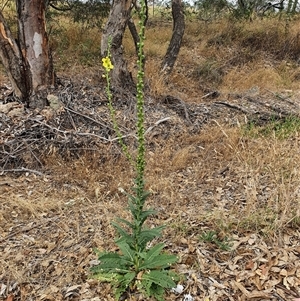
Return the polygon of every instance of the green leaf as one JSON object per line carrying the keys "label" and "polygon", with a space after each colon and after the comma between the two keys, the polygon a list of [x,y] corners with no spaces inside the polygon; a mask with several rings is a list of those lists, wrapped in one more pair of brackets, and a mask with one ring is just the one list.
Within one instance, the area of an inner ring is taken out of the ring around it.
{"label": "green leaf", "polygon": [[123,239],[129,244],[133,244],[133,238],[131,234],[129,233],[118,224],[113,222],[112,223],[115,228],[116,228],[118,233],[119,233],[120,237],[120,239],[116,241],[123,240]]}
{"label": "green leaf", "polygon": [[[134,228],[134,224],[124,219],[120,218],[118,218],[117,221],[125,224],[132,229]],[[117,223],[112,222],[113,225]]]}
{"label": "green leaf", "polygon": [[125,257],[117,253],[104,253],[106,254],[99,255],[98,259],[100,260],[100,264],[92,268],[92,270],[102,270],[107,272],[108,271],[118,269],[128,270],[128,266],[132,266],[132,262]]}
{"label": "green leaf", "polygon": [[123,276],[123,281],[121,281],[127,285],[129,285],[134,279],[136,275],[136,272],[132,271],[130,272],[129,272]]}
{"label": "green leaf", "polygon": [[93,277],[98,280],[104,282],[118,282],[118,280],[120,276],[119,274],[115,273],[107,273],[103,272],[101,273],[95,274]]}
{"label": "green leaf", "polygon": [[154,297],[156,300],[161,301],[165,301],[163,297],[165,290],[163,287],[156,284],[150,281],[141,279],[140,291],[141,290],[149,297]]}
{"label": "green leaf", "polygon": [[120,240],[117,242],[116,243],[119,247],[124,256],[129,259],[130,263],[131,261],[133,265],[134,263],[135,255],[136,255],[135,251],[131,249],[127,242],[123,240]]}
{"label": "green leaf", "polygon": [[138,243],[141,248],[142,249],[144,249],[146,247],[147,243],[151,241],[155,238],[160,237],[161,235],[162,230],[166,227],[163,226],[160,226],[152,229],[148,229],[146,228],[141,231],[139,236],[138,239]]}
{"label": "green leaf", "polygon": [[147,209],[149,210],[142,211],[140,216],[142,224],[143,224],[145,220],[146,220],[148,216],[155,214],[157,212],[153,209]]}
{"label": "green leaf", "polygon": [[143,211],[139,207],[136,203],[130,201],[128,202],[129,206],[129,209],[133,216],[135,221],[139,223],[143,223],[142,218]]}
{"label": "green leaf", "polygon": [[115,291],[116,300],[120,300],[119,299],[122,293],[126,291],[129,285],[134,281],[136,274],[135,272],[131,271],[127,271],[126,274],[110,273],[105,273],[103,272],[96,275],[94,275],[94,278],[103,282],[107,282],[112,283],[113,286]]}
{"label": "green leaf", "polygon": [[176,286],[176,284],[172,278],[173,276],[174,278],[175,273],[170,273],[169,271],[161,270],[152,270],[148,272],[147,272],[142,275],[142,279],[156,284],[164,288],[171,288]]}
{"label": "green leaf", "polygon": [[126,291],[126,290],[133,281],[134,281],[136,274],[135,272],[128,272],[127,274],[123,275],[123,276],[116,288],[115,295],[116,300],[120,300],[119,299],[122,293]]}
{"label": "green leaf", "polygon": [[174,255],[164,254],[160,254],[154,257],[151,257],[151,260],[145,260],[143,264],[141,265],[140,266],[140,270],[147,269],[154,269],[159,268],[161,269],[169,267],[172,263],[174,263],[178,261],[178,258]]}
{"label": "green leaf", "polygon": [[156,257],[156,256],[160,254],[161,250],[166,246],[162,243],[160,243],[151,248],[147,250],[146,254],[147,254],[145,258],[146,261],[150,261]]}
{"label": "green leaf", "polygon": [[116,273],[122,275],[123,275],[129,272],[130,270],[130,266],[126,267],[127,266],[112,267],[111,265],[107,265],[104,263],[103,263],[96,268],[96,266],[93,270],[95,275],[97,274],[106,273]]}
{"label": "green leaf", "polygon": [[120,263],[123,259],[121,255],[117,253],[113,252],[108,252],[110,253],[105,253],[99,254],[98,259],[98,260],[102,261],[106,260],[105,261],[109,262],[111,260],[113,262],[115,262]]}

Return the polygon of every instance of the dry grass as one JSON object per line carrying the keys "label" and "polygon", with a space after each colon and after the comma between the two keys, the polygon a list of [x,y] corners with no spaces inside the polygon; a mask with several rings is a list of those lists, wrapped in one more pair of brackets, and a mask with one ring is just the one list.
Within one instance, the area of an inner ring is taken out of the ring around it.
{"label": "dry grass", "polygon": [[[212,23],[188,22],[182,48],[174,71],[167,80],[159,73],[160,63],[166,50],[171,33],[171,23],[166,23],[164,30],[153,25],[147,30],[146,51],[147,57],[146,74],[151,93],[155,97],[168,94],[176,95],[186,101],[199,101],[199,97],[212,89],[217,89],[224,94],[232,92],[249,90],[254,87],[271,90],[275,92],[284,89],[298,89],[300,77],[300,69],[293,59],[300,50],[298,34],[299,20],[295,19],[287,24],[285,20],[267,19],[248,23],[241,23],[224,20]],[[157,166],[149,166],[150,170],[167,170],[171,173],[188,167],[191,163],[200,180],[212,172],[212,166],[231,166],[238,170],[245,187],[242,198],[248,200],[242,211],[243,219],[248,220],[255,224],[256,217],[251,218],[260,203],[256,195],[258,190],[261,194],[260,180],[267,178],[271,187],[265,188],[269,191],[268,207],[274,208],[272,226],[277,229],[284,225],[294,218],[287,213],[287,207],[296,208],[292,203],[294,192],[290,190],[297,184],[297,173],[292,166],[285,166],[290,159],[277,156],[288,149],[289,157],[293,156],[295,166],[298,159],[290,140],[284,142],[271,138],[247,139],[247,148],[238,133],[230,130],[229,137],[235,141],[233,146],[228,142],[217,143],[220,138],[209,132],[210,141],[204,143],[210,145],[210,154],[206,153],[203,149],[199,149],[189,140],[197,138],[183,137],[188,143],[175,150],[170,149],[171,145],[164,145],[164,149],[154,161]],[[59,72],[68,69],[68,73],[76,72],[84,66],[100,66],[99,48],[101,36],[97,30],[82,31],[79,26],[61,20],[53,29],[51,37],[51,44],[54,51],[54,59]],[[97,180],[94,169],[84,175],[76,168],[65,176],[73,180],[79,173],[81,180],[88,178],[89,195],[92,196]],[[131,62],[131,66],[134,71],[135,51],[128,30],[125,35],[124,44],[126,56]],[[164,185],[162,180],[147,182],[150,188],[157,191],[167,190],[171,196],[178,192],[170,191],[167,177]],[[282,173],[290,168],[290,177],[284,177]],[[160,166],[172,159],[172,166]],[[112,184],[109,191],[116,192],[116,184]],[[202,143],[205,139],[202,134],[197,143]],[[149,174],[149,179],[156,178],[155,174]],[[268,156],[262,157],[266,153],[261,150],[268,150]],[[69,163],[65,163],[64,170],[68,169]],[[118,183],[124,183],[124,179],[119,178]],[[257,158],[257,162],[252,162],[251,158]],[[113,173],[120,173],[114,168]],[[105,177],[110,173],[105,170]],[[151,165],[152,156],[148,158]],[[267,169],[269,174],[265,175]],[[216,160],[217,155],[221,156]]]}
{"label": "dry grass", "polygon": [[[150,25],[146,33],[145,51],[147,58],[147,76],[151,90],[156,95],[174,92],[180,97],[187,101],[194,101],[214,88],[225,93],[236,91],[245,91],[254,86],[279,91],[283,89],[298,89],[300,77],[300,69],[297,62],[300,49],[300,39],[298,33],[299,24],[300,20],[296,18],[288,22],[283,17],[280,21],[278,18],[258,20],[254,22],[241,22],[223,19],[210,23],[204,23],[195,20],[187,22],[181,50],[174,71],[167,80],[159,76],[160,65],[167,48],[172,32],[172,22],[162,22],[160,18],[154,20],[150,18]],[[50,24],[51,29],[50,40],[57,72],[76,73],[83,68],[100,67],[101,61],[99,48],[101,43],[101,33],[96,29],[83,30],[80,25],[71,23],[68,19],[63,18]],[[135,51],[129,31],[126,30],[124,41],[125,55],[129,62],[129,68],[135,73],[135,64],[136,58]]]}
{"label": "dry grass", "polygon": [[[298,230],[300,222],[300,148],[299,128],[294,124],[292,134],[280,138],[273,130],[265,131],[254,125],[251,130],[241,127],[233,127],[215,120],[197,133],[184,132],[171,135],[167,140],[155,136],[149,143],[147,155],[146,186],[151,193],[149,204],[157,209],[157,215],[149,221],[150,226],[165,223],[169,225],[163,235],[172,248],[182,245],[182,240],[196,237],[206,230],[215,230],[220,237],[245,236],[250,233],[259,233],[269,243],[275,246],[284,246],[284,232]],[[170,94],[176,96],[187,102],[204,102],[200,99],[207,91],[218,90],[224,98],[229,92],[243,92],[254,87],[278,92],[287,88],[294,97],[299,97],[300,69],[293,56],[300,51],[298,43],[298,19],[291,22],[287,36],[283,21],[265,20],[256,23],[232,24],[223,20],[214,24],[188,23],[182,48],[173,73],[166,79],[158,73],[171,31],[171,24],[165,32],[157,28],[150,28],[147,33],[146,51],[147,55],[146,75],[152,98]],[[129,192],[134,174],[132,168],[122,155],[112,156],[109,147],[100,153],[66,161],[54,155],[45,159],[48,176],[41,178],[30,175],[16,178],[5,176],[0,184],[0,236],[4,237],[19,224],[27,224],[45,217],[57,215],[62,218],[58,224],[49,226],[52,231],[61,231],[68,237],[80,242],[81,233],[88,236],[90,240],[85,247],[88,251],[71,256],[66,268],[66,274],[72,274],[75,257],[83,271],[88,269],[78,258],[86,256],[88,261],[93,259],[91,247],[115,249],[113,242],[114,232],[110,222],[117,217],[127,217],[126,205],[127,199],[120,191],[120,187]],[[54,59],[59,72],[81,76],[80,70],[87,66],[100,64],[99,52],[100,36],[97,32],[83,33],[77,27],[63,27],[59,35],[53,36]],[[12,265],[7,267],[5,261],[0,259],[0,275],[7,272],[20,281],[28,278],[18,267],[18,262],[11,259]],[[125,50],[130,67],[134,71],[135,54],[130,35],[126,31]],[[84,277],[78,274],[72,279],[66,278],[64,284],[81,282]],[[101,77],[100,73],[91,68],[94,77]],[[58,239],[47,233],[47,240]],[[289,48],[283,48],[287,40]],[[107,300],[113,300],[108,293]]]}
{"label": "dry grass", "polygon": [[100,63],[101,59],[100,55],[101,35],[99,29],[95,28],[86,30],[77,24],[65,19],[62,19],[52,25],[50,36],[50,46],[53,53],[55,66],[56,70],[60,70],[62,72],[67,72],[73,69],[77,66],[80,68],[98,66],[100,69]]}
{"label": "dry grass", "polygon": [[[161,218],[167,218],[167,211],[172,215],[177,212],[179,220],[182,213],[190,214],[190,218],[204,221],[206,225],[218,231],[237,232],[257,231],[271,237],[280,239],[280,233],[299,219],[300,197],[300,173],[297,167],[300,163],[298,132],[288,139],[280,139],[270,136],[266,137],[262,136],[255,137],[242,129],[216,125],[207,127],[198,135],[184,134],[168,141],[155,141],[156,149],[148,152],[147,169],[146,173],[147,185],[152,194],[148,203],[163,212]],[[51,183],[28,177],[28,184],[26,188],[20,184],[12,185],[15,196],[6,193],[13,192],[9,189],[3,190],[2,198],[7,200],[2,202],[1,215],[2,222],[9,224],[11,214],[15,218],[30,219],[45,215],[52,211],[61,212],[61,205],[80,199],[88,204],[101,203],[114,203],[110,216],[123,215],[126,198],[118,189],[122,188],[130,192],[133,176],[132,169],[125,158],[107,159],[101,156],[83,158],[66,162],[56,157],[46,159],[46,165],[53,176]]]}

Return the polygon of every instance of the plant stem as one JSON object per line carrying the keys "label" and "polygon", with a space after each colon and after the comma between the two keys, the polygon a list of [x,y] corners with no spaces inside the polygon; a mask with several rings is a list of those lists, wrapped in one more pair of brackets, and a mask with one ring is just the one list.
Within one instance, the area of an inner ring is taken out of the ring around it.
{"label": "plant stem", "polygon": [[145,144],[144,113],[144,48],[145,32],[145,28],[144,24],[146,16],[146,5],[144,0],[140,0],[141,7],[139,13],[139,32],[138,55],[138,59],[137,63],[138,67],[137,80],[137,125],[138,147],[138,152],[136,162],[136,169],[137,173],[136,182],[136,203],[137,215],[135,219],[135,224],[136,228],[134,232],[134,238],[137,252],[139,248],[138,243],[138,238],[141,232],[143,223],[142,222],[141,213],[142,215],[143,208],[145,201],[144,179],[145,161]]}

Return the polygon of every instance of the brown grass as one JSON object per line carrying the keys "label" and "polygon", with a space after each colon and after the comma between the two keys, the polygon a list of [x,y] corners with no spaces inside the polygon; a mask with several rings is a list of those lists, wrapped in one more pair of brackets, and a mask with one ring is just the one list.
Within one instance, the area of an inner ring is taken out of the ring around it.
{"label": "brown grass", "polygon": [[[172,22],[162,22],[160,17],[156,20],[150,19],[150,25],[146,32],[145,52],[147,57],[147,79],[151,89],[155,95],[166,94],[175,90],[176,95],[187,101],[194,101],[212,89],[216,89],[225,93],[232,91],[245,91],[254,86],[279,91],[283,89],[297,89],[300,79],[300,69],[297,62],[300,50],[300,39],[298,33],[300,19],[295,18],[288,22],[283,18],[258,19],[253,22],[241,22],[223,19],[210,23],[204,23],[195,20],[187,22],[181,49],[174,71],[167,80],[159,76],[160,65],[167,48],[172,32]],[[83,30],[81,26],[65,18],[57,20],[49,25],[51,29],[50,40],[57,72],[78,73],[82,68],[101,67],[100,47],[101,41],[101,33],[96,29]],[[135,51],[129,31],[126,30],[124,41],[125,56],[129,63],[129,67],[135,74],[135,64],[136,58]]]}
{"label": "brown grass", "polygon": [[[159,73],[160,64],[166,50],[171,33],[171,23],[165,24],[164,31],[154,26],[147,29],[146,51],[147,56],[146,77],[152,96],[157,97],[163,95],[172,94],[188,102],[200,102],[201,96],[211,89],[218,89],[222,94],[245,91],[252,88],[267,89],[276,92],[285,89],[298,89],[300,69],[293,58],[300,49],[298,38],[298,27],[300,21],[296,19],[287,24],[284,20],[266,19],[248,23],[234,23],[224,20],[208,24],[196,22],[188,22],[182,48],[173,72],[167,79]],[[235,180],[242,185],[239,196],[242,200],[233,200],[235,205],[241,206],[240,215],[236,217],[236,211],[228,211],[228,216],[237,221],[236,225],[258,225],[264,222],[259,220],[258,210],[270,210],[271,217],[269,227],[276,230],[289,224],[298,212],[295,199],[298,173],[294,166],[298,165],[299,156],[291,140],[279,141],[274,138],[244,138],[239,129],[222,129],[216,124],[211,128],[207,129],[198,136],[183,135],[179,141],[168,141],[162,149],[149,155],[148,187],[169,201],[179,193],[172,185],[174,173],[181,173],[191,167],[193,171],[185,187],[186,194],[193,195],[189,190],[189,184],[214,178],[214,173],[226,166],[235,173]],[[68,68],[68,73],[76,72],[84,66],[100,66],[99,48],[101,36],[95,29],[85,32],[78,26],[61,19],[61,24],[54,28],[51,37],[51,43],[58,72]],[[121,168],[125,163],[120,159],[121,165],[117,167],[108,160],[101,168],[103,173],[97,171],[98,165],[94,166],[94,158],[82,158],[82,161],[71,162],[47,161],[54,173],[59,173],[63,169],[65,175],[60,178],[63,183],[72,181],[79,178],[83,190],[63,193],[63,198],[71,198],[84,191],[91,198],[101,195],[110,196],[117,192],[119,185],[129,187],[128,176],[122,177]],[[126,57],[134,73],[135,52],[129,32],[126,31],[124,42]],[[224,185],[215,180],[208,180],[215,187]],[[26,212],[33,212],[40,207],[28,206]],[[18,200],[13,202],[22,207],[24,203]],[[201,195],[201,202],[206,202]]]}
{"label": "brown grass", "polygon": [[[254,133],[241,126],[232,126],[218,120],[214,120],[197,133],[176,132],[167,139],[153,137],[147,149],[146,187],[151,193],[148,204],[158,210],[157,215],[149,220],[149,226],[165,223],[169,225],[163,235],[171,247],[182,246],[182,239],[196,239],[205,230],[214,230],[222,237],[242,236],[251,233],[258,233],[264,237],[266,242],[276,247],[284,245],[284,233],[298,230],[300,222],[300,175],[299,130],[295,130],[289,138],[279,139],[274,132],[265,135],[258,131]],[[159,73],[160,64],[166,49],[171,31],[171,24],[164,32],[155,27],[147,31],[146,51],[147,55],[146,80],[150,88],[150,97],[157,98],[169,94],[191,103],[203,103],[202,97],[207,91],[219,90],[223,99],[231,92],[241,93],[253,88],[268,89],[275,93],[288,89],[294,98],[299,98],[300,69],[294,55],[300,52],[298,37],[299,20],[292,21],[286,33],[285,22],[271,19],[250,23],[228,23],[227,19],[210,24],[188,23],[182,48],[174,70],[167,79]],[[99,154],[83,156],[78,159],[64,160],[55,154],[45,159],[48,176],[41,178],[30,175],[17,177],[5,176],[0,184],[0,237],[5,236],[19,224],[27,224],[49,216],[59,216],[62,220],[49,228],[62,230],[67,237],[80,241],[80,231],[85,231],[90,239],[85,247],[90,250],[94,247],[114,249],[114,231],[110,223],[117,217],[128,218],[127,199],[121,190],[131,191],[134,175],[132,167],[122,155],[112,155],[108,146]],[[75,78],[81,77],[82,70],[90,65],[100,67],[99,47],[100,35],[92,30],[88,36],[76,27],[66,26],[62,31],[63,37],[53,35],[52,43],[58,74],[74,74]],[[28,278],[18,267],[17,260],[7,267],[4,259],[0,259],[0,275],[7,272],[20,281]],[[133,74],[136,59],[130,35],[126,32],[124,44],[126,56]],[[82,275],[77,275],[63,283],[80,283]],[[72,274],[73,264],[69,260],[66,274]],[[90,68],[95,77],[101,77],[100,72]],[[89,260],[95,259],[89,250]],[[49,242],[53,237],[47,232]],[[84,256],[76,253],[77,259]],[[286,42],[289,48],[283,49]]]}
{"label": "brown grass", "polygon": [[[152,206],[172,212],[188,211],[191,219],[204,220],[210,227],[224,231],[229,227],[232,232],[257,231],[273,237],[293,225],[293,221],[299,217],[299,199],[300,173],[297,167],[300,163],[298,135],[286,140],[271,137],[253,137],[244,133],[242,129],[217,125],[207,127],[198,135],[185,134],[160,144],[158,140],[156,150],[148,152],[146,177],[148,189],[152,192],[149,202]],[[124,214],[123,210],[126,203],[126,197],[120,192],[120,188],[130,191],[133,176],[132,169],[123,156],[115,159],[104,159],[100,157],[88,157],[66,162],[56,157],[47,158],[46,165],[53,175],[51,182],[30,179],[26,189],[19,184],[15,186],[14,196],[8,194],[11,190],[3,191],[2,197],[8,196],[7,200],[2,204],[1,215],[2,222],[8,223],[12,214],[14,218],[30,219],[45,215],[50,211],[61,211],[61,206],[75,200],[87,203],[115,203],[110,214],[111,218]],[[226,214],[226,221],[219,216]],[[195,207],[197,211],[189,211]],[[161,217],[166,215],[165,210]]]}

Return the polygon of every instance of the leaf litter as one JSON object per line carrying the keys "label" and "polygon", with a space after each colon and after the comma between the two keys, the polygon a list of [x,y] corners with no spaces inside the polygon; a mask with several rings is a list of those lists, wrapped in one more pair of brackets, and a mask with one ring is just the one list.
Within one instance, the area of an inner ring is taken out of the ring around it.
{"label": "leaf litter", "polygon": [[[244,157],[241,151],[237,161],[230,161],[236,145],[246,148],[250,139],[232,138],[223,124],[230,122],[230,126],[238,126],[245,118],[245,110],[239,110],[231,94],[231,106],[218,99],[206,104],[192,104],[167,96],[155,105],[147,106],[148,150],[148,170],[151,195],[149,205],[157,208],[157,215],[149,220],[149,227],[164,224],[168,225],[162,237],[168,251],[179,255],[180,261],[174,268],[186,277],[181,282],[179,291],[174,290],[167,293],[166,300],[298,300],[300,295],[300,229],[287,220],[277,220],[281,215],[260,216],[260,208],[268,205],[279,183],[271,175],[271,165],[260,168],[254,157]],[[6,150],[1,159],[2,169],[0,188],[0,300],[114,300],[110,285],[90,278],[89,269],[98,263],[93,248],[115,250],[114,231],[111,222],[117,217],[126,218],[126,198],[121,190],[128,190],[131,185],[130,168],[121,156],[110,129],[108,112],[98,90],[82,84],[71,89],[69,85],[65,85],[58,96],[65,107],[56,112],[9,116],[7,110],[1,130],[2,148]],[[295,177],[290,176],[289,182],[281,181],[287,195],[293,194],[295,199],[286,210],[296,210],[299,203],[299,190],[295,169]],[[130,105],[119,104],[118,111],[124,133],[131,131],[132,118]],[[262,97],[257,102],[251,98],[247,118],[260,109]],[[201,240],[200,236],[213,228],[216,232],[216,241]],[[251,212],[253,220],[239,220],[239,213]],[[300,145],[297,137],[287,142],[296,147]],[[144,300],[139,294],[129,296],[130,300]],[[87,146],[93,155],[78,150]],[[202,132],[210,130],[211,137],[202,137]],[[240,103],[250,101],[246,96],[239,98]],[[228,250],[220,248],[221,243],[229,246]],[[71,107],[69,101],[70,91],[73,96]],[[26,122],[31,131],[24,132]],[[127,173],[127,181],[122,177],[121,173]],[[112,167],[118,165],[117,175]],[[50,158],[43,157],[47,150]],[[34,136],[38,132],[40,139]],[[248,163],[239,165],[241,161]],[[25,142],[30,142],[31,148]]]}

